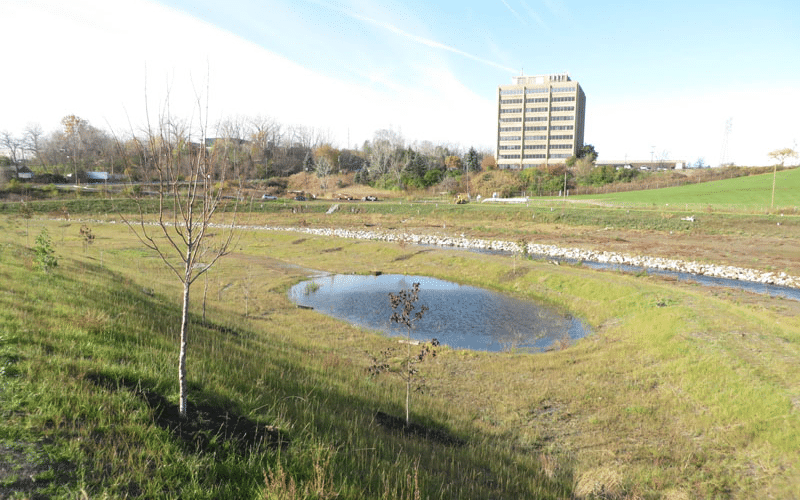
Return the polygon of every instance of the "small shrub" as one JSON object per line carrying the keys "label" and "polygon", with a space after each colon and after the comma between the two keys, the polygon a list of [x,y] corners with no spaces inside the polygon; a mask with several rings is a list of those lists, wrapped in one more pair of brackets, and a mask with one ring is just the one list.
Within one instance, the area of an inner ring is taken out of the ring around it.
{"label": "small shrub", "polygon": [[36,238],[34,250],[35,260],[40,270],[48,274],[53,268],[57,267],[58,263],[49,234],[46,229],[42,229],[41,233]]}
{"label": "small shrub", "polygon": [[[407,290],[402,290],[397,294],[390,293],[389,297],[393,313],[391,317],[391,322],[405,326],[407,331],[406,382],[406,425],[408,426],[410,422],[409,416],[410,402],[410,390],[412,378],[417,372],[412,366],[413,362],[411,354],[411,331],[415,323],[421,320],[428,307],[423,305],[415,311],[415,304],[418,300],[419,287],[420,283],[414,283],[411,289]],[[427,354],[424,350],[418,357],[418,361],[423,361]]]}

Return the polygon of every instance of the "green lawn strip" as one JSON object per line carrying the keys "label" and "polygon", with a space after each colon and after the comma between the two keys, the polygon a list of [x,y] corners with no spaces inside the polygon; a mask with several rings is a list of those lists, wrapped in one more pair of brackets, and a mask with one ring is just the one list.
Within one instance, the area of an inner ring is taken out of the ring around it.
{"label": "green lawn strip", "polygon": [[[773,174],[769,173],[674,187],[643,191],[635,191],[596,195],[584,195],[579,198],[588,198],[617,203],[628,203],[644,205],[669,205],[686,208],[690,206],[694,209],[714,206],[727,208],[740,207],[746,209],[770,209],[772,202]],[[797,193],[800,188],[800,169],[794,168],[777,172],[775,176],[775,193],[774,206],[792,210],[796,213],[800,206]]]}

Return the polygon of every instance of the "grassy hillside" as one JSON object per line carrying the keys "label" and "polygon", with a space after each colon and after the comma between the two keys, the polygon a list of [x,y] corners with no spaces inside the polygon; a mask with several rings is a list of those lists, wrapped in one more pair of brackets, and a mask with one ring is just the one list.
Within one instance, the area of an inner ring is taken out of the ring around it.
{"label": "grassy hillside", "polygon": [[[690,206],[694,209],[701,207],[712,207],[716,209],[736,207],[747,210],[762,210],[769,209],[772,202],[773,174],[763,174],[660,189],[577,197],[596,199],[622,204],[647,205],[663,206],[668,204],[680,206]],[[800,208],[800,167],[776,172],[774,207],[783,211],[787,209],[797,212]]]}
{"label": "grassy hillside", "polygon": [[[91,223],[95,242],[84,247],[77,222],[2,217],[0,228],[0,496],[199,498],[664,498],[799,496],[800,458],[800,373],[794,368],[800,352],[800,306],[794,302],[647,278],[495,256],[253,230],[242,232],[234,251],[195,286],[189,357],[191,421],[176,417],[179,289],[160,261],[143,249],[123,225]],[[403,413],[404,385],[389,372],[373,377],[368,372],[382,352],[397,345],[393,340],[293,306],[286,298],[286,290],[313,270],[336,272],[395,272],[428,275],[489,288],[564,308],[591,324],[595,333],[573,346],[538,355],[441,350],[433,362],[420,365],[422,382],[412,401],[413,433],[391,425]],[[48,274],[38,271],[31,248],[42,227],[49,230],[60,265]],[[487,213],[484,224],[517,225],[518,209]],[[278,211],[270,216],[291,224],[318,216]],[[402,205],[402,218],[416,209]]]}

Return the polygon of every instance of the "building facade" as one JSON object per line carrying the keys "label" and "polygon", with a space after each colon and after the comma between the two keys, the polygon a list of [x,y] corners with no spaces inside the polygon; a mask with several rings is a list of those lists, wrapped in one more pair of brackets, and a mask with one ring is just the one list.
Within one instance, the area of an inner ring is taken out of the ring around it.
{"label": "building facade", "polygon": [[576,154],[583,145],[585,116],[585,95],[578,82],[572,81],[567,73],[560,74],[512,77],[512,84],[498,86],[496,157],[498,168],[527,168],[533,166],[564,163],[566,159]]}

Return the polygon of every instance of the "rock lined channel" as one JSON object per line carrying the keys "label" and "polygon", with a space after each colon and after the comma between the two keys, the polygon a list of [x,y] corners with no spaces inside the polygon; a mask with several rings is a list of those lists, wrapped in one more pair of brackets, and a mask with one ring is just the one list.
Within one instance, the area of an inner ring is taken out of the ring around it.
{"label": "rock lined channel", "polygon": [[[550,258],[618,265],[626,265],[649,269],[671,271],[713,277],[795,288],[800,288],[800,277],[788,275],[783,272],[775,273],[731,266],[698,263],[698,262],[647,256],[635,256],[610,252],[558,247],[554,245],[527,243],[527,253]],[[311,228],[254,226],[247,228],[276,231],[288,231],[320,236],[379,241],[480,250],[500,251],[518,253],[522,251],[520,245],[514,242],[499,240],[473,239],[461,237],[413,234],[409,233],[375,230],[356,230],[329,228]]]}

